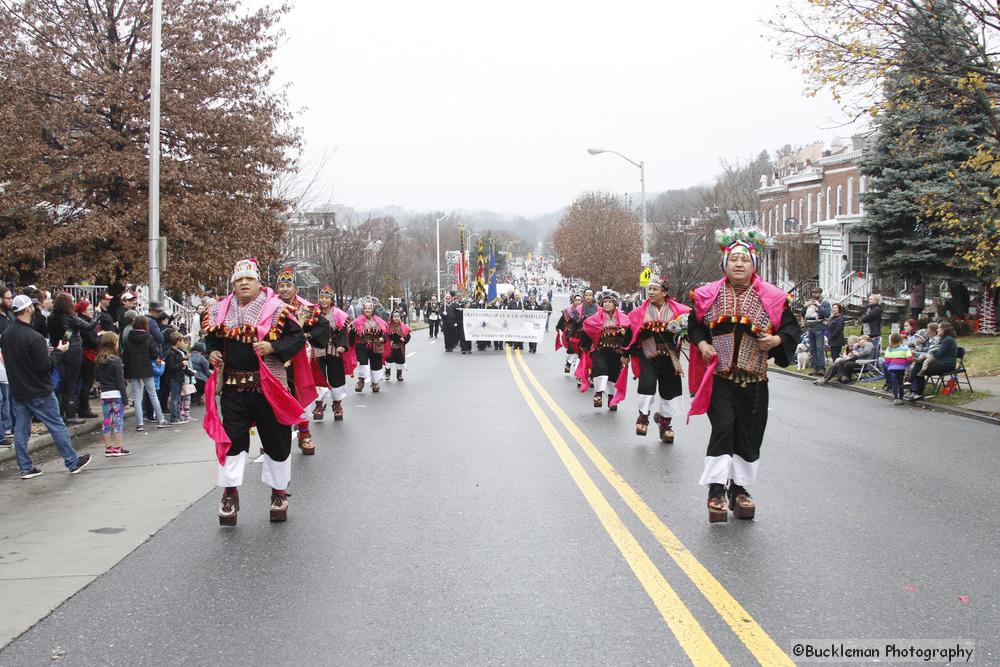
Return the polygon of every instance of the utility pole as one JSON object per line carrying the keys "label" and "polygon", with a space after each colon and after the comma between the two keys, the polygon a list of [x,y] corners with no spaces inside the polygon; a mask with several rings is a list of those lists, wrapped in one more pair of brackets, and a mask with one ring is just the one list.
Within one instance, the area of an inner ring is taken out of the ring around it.
{"label": "utility pole", "polygon": [[153,0],[152,7],[151,79],[150,102],[148,222],[149,297],[151,301],[161,299],[160,286],[160,262],[159,195],[160,131],[160,84],[162,0]]}

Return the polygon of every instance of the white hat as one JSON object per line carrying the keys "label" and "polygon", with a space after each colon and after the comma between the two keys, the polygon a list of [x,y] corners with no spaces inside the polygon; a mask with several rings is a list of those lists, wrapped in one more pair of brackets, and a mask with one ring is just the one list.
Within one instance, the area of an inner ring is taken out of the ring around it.
{"label": "white hat", "polygon": [[16,314],[24,310],[29,306],[32,305],[32,299],[26,295],[21,294],[15,297],[12,303],[12,309]]}
{"label": "white hat", "polygon": [[246,258],[237,261],[235,265],[233,273],[231,277],[231,283],[245,277],[253,278],[259,281],[260,275],[257,263],[254,258]]}

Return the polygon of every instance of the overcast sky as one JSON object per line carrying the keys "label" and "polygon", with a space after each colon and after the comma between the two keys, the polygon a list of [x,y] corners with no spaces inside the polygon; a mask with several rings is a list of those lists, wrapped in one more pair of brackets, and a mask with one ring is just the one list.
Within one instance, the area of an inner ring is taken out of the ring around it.
{"label": "overcast sky", "polygon": [[639,170],[614,155],[589,156],[585,149],[592,146],[618,150],[636,161],[645,160],[648,192],[709,182],[719,170],[719,160],[753,156],[762,149],[832,138],[839,115],[829,98],[805,98],[799,69],[774,54],[761,20],[775,10],[773,2],[724,0],[690,3],[626,0],[617,2],[553,1],[486,3],[452,0],[332,2],[321,0],[292,0],[293,8],[283,24],[287,34],[275,60],[280,81],[289,83],[292,107],[301,108],[307,167],[328,156],[322,179],[333,202],[363,209],[393,204],[416,210],[484,209],[527,216],[558,210],[585,190],[639,191]]}

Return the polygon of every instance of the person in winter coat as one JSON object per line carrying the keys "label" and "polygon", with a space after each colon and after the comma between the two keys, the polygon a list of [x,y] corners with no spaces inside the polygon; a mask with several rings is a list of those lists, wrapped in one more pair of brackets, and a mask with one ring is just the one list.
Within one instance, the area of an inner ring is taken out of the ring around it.
{"label": "person in winter coat", "polygon": [[135,409],[136,431],[144,431],[142,402],[144,394],[148,397],[152,405],[154,417],[157,421],[159,429],[168,427],[157,398],[153,375],[152,364],[157,362],[159,357],[155,342],[148,330],[148,319],[143,316],[137,316],[133,322],[125,344],[126,356],[124,360],[125,372],[129,379],[129,390]]}
{"label": "person in winter coat", "polygon": [[67,293],[61,293],[54,298],[53,309],[48,319],[49,340],[52,347],[57,347],[59,343],[65,340],[69,343],[69,348],[59,363],[61,408],[66,424],[80,424],[84,422],[79,417],[79,384],[83,361],[83,343],[81,332],[85,329],[93,329],[95,322],[87,323],[76,314],[74,297]]}
{"label": "person in winter coat", "polygon": [[195,381],[196,391],[191,402],[195,405],[203,405],[205,385],[211,372],[211,368],[205,355],[206,348],[204,342],[200,341],[194,344],[191,356],[191,366],[195,372]]}
{"label": "person in winter coat", "polygon": [[112,331],[100,333],[98,354],[95,358],[95,375],[100,389],[103,419],[102,428],[102,436],[105,442],[105,457],[118,457],[130,455],[130,451],[122,447],[122,435],[124,427],[124,414],[128,396],[127,384],[125,380],[123,363],[118,353],[118,336]]}
{"label": "person in winter coat", "polygon": [[95,419],[98,415],[92,412],[90,405],[90,395],[95,379],[95,365],[99,344],[99,320],[94,319],[94,310],[89,301],[82,299],[76,303],[75,310],[79,318],[90,326],[80,331],[83,351],[83,358],[81,366],[79,397],[78,401],[79,417],[83,419]]}
{"label": "person in winter coat", "polygon": [[846,343],[844,332],[845,321],[842,312],[841,306],[838,302],[832,305],[832,316],[828,319],[826,328],[827,342],[830,350],[831,358],[831,362],[836,361],[840,356],[842,350]]}
{"label": "person in winter coat", "polygon": [[877,294],[871,294],[868,298],[868,305],[864,311],[860,319],[862,323],[862,334],[867,334],[874,340],[878,339],[881,335],[881,321],[882,317],[881,296]]}

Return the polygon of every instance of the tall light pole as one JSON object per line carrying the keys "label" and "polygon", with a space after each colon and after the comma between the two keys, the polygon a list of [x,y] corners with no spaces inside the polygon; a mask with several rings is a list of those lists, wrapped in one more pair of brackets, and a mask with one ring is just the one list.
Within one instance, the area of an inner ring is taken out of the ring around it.
{"label": "tall light pole", "polygon": [[447,213],[436,219],[436,256],[437,278],[437,295],[439,299],[439,302],[443,302],[443,297],[441,287],[441,264],[440,241],[440,222],[450,215]]}
{"label": "tall light pole", "polygon": [[645,186],[644,161],[637,162],[616,151],[607,149],[595,148],[588,148],[587,151],[590,155],[597,155],[603,153],[612,153],[619,156],[640,169],[641,191],[641,218],[642,240],[642,252],[641,263],[643,267],[650,264],[651,260],[648,244],[648,233]]}
{"label": "tall light pole", "polygon": [[159,243],[160,239],[159,218],[159,174],[160,150],[160,63],[162,12],[162,0],[152,0],[151,74],[150,107],[148,216],[149,290],[150,301],[160,299],[160,260]]}

